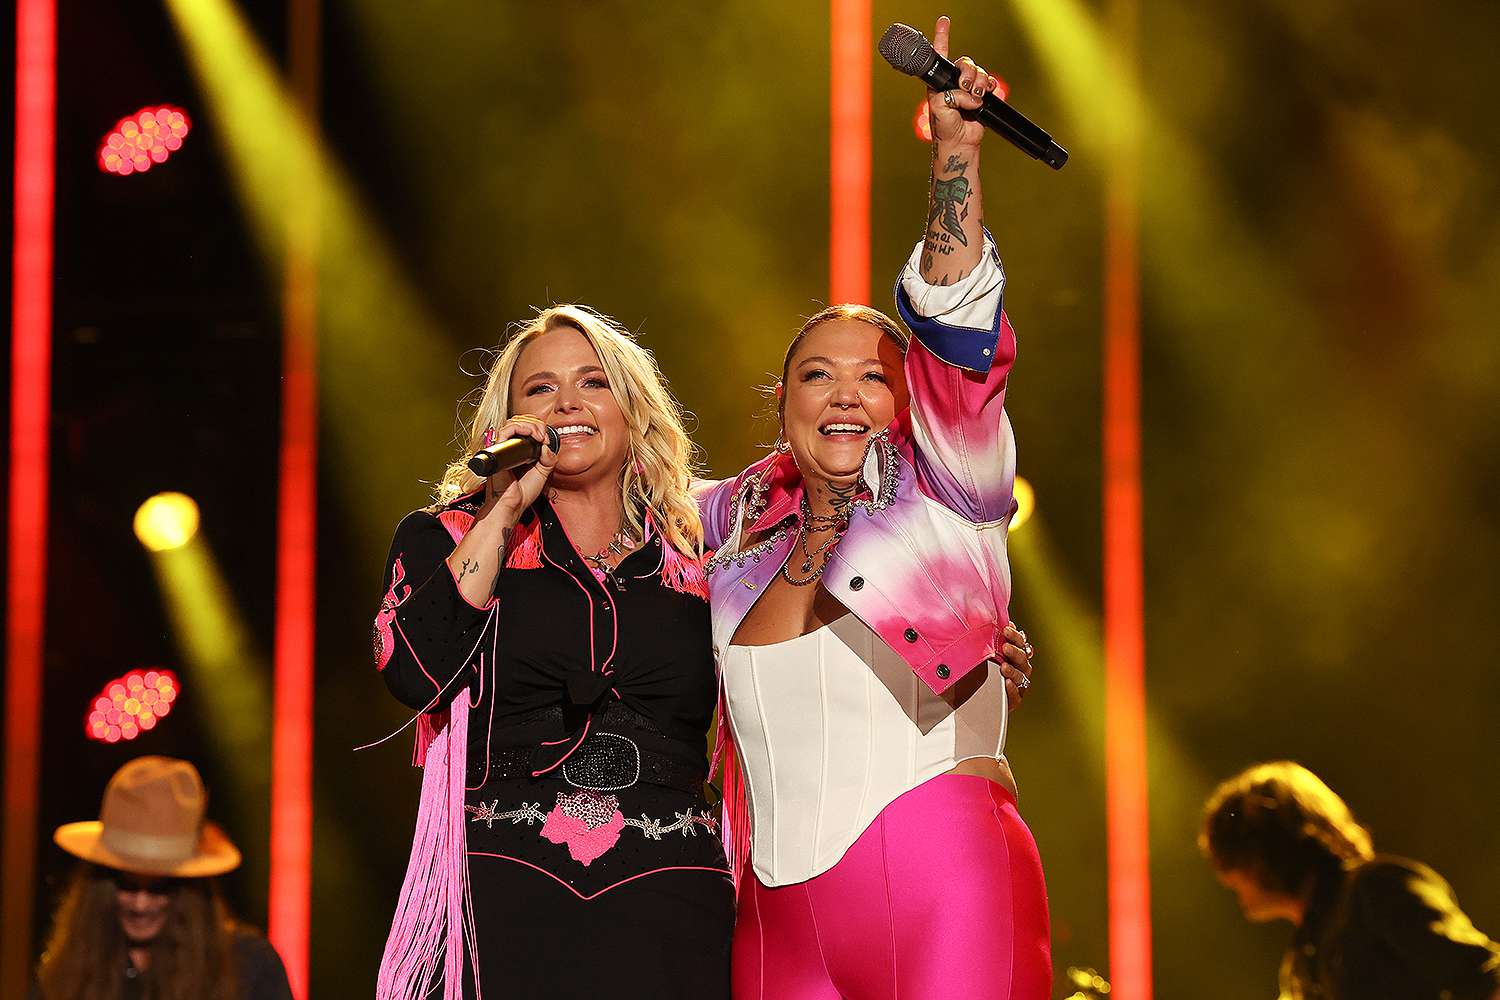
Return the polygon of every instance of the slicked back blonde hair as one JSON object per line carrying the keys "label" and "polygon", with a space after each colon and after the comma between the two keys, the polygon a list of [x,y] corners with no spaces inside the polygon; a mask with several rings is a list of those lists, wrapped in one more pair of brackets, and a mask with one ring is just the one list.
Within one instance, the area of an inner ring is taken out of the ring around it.
{"label": "slicked back blonde hair", "polygon": [[584,305],[564,304],[539,311],[535,318],[519,326],[509,337],[491,366],[461,454],[449,465],[437,489],[437,501],[446,503],[482,487],[484,480],[467,469],[467,459],[482,446],[486,428],[499,427],[514,415],[509,390],[518,359],[527,345],[541,335],[560,328],[575,329],[587,339],[599,357],[613,395],[623,414],[631,436],[620,484],[627,527],[635,537],[643,537],[647,511],[665,540],[683,554],[696,555],[701,552],[702,530],[697,508],[688,490],[695,471],[695,449],[684,427],[683,410],[666,386],[654,356],[616,321]]}

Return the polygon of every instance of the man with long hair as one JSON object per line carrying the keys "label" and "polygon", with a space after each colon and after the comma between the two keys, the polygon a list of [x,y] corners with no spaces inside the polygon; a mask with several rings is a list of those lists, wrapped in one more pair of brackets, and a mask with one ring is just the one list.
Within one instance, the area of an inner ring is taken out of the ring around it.
{"label": "man with long hair", "polygon": [[187,761],[147,755],[128,762],[109,781],[98,820],[66,824],[55,831],[54,842],[81,861],[61,899],[38,971],[36,995],[45,1000],[292,1000],[285,971],[274,949],[263,937],[233,919],[213,878],[239,866],[241,853],[215,824],[204,821],[206,794],[198,771]]}
{"label": "man with long hair", "polygon": [[1256,923],[1285,918],[1297,928],[1281,967],[1282,1000],[1318,997],[1327,1000],[1439,1000],[1500,1000],[1500,948],[1476,928],[1461,909],[1450,886],[1433,870],[1419,862],[1375,854],[1368,830],[1356,821],[1347,804],[1311,771],[1292,761],[1259,764],[1219,784],[1206,804],[1198,842],[1221,883],[1235,892],[1246,918]]}

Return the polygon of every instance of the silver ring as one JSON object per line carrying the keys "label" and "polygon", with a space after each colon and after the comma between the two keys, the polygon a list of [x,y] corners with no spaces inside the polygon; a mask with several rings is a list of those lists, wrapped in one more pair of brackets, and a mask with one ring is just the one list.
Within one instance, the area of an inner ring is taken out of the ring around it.
{"label": "silver ring", "polygon": [[943,92],[943,100],[946,106],[950,109],[954,107],[954,98],[952,90],[947,90]]}
{"label": "silver ring", "polygon": [[1016,682],[1019,691],[1023,693],[1027,691],[1031,684],[1030,678],[1024,674],[1020,674],[1020,679]]}
{"label": "silver ring", "polygon": [[1033,645],[1027,641],[1023,640],[1024,644],[1023,649],[1029,661],[1033,656],[1035,651]]}

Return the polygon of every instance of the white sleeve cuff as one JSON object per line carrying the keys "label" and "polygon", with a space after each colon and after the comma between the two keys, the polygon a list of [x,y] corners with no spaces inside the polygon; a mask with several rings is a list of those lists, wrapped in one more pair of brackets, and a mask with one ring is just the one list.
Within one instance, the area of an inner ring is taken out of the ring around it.
{"label": "white sleeve cuff", "polygon": [[1000,307],[1005,278],[996,248],[987,231],[981,259],[972,272],[958,282],[947,286],[929,284],[922,276],[920,268],[925,243],[918,242],[902,271],[901,278],[902,286],[914,310],[925,318],[940,320],[944,325],[989,331],[995,326]]}

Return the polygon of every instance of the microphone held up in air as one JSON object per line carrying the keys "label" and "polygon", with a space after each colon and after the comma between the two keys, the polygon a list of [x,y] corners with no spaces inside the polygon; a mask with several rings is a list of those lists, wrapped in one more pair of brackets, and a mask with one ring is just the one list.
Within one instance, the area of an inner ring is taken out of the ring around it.
{"label": "microphone held up in air", "polygon": [[[470,471],[481,477],[488,477],[500,472],[536,462],[541,456],[542,444],[529,436],[518,436],[495,443],[480,450],[471,457],[467,464]],[[548,425],[546,429],[546,446],[555,453],[560,447],[560,438],[556,429]]]}
{"label": "microphone held up in air", "polygon": [[[946,91],[958,88],[960,71],[954,63],[939,54],[921,32],[905,24],[895,23],[886,30],[878,45],[881,54],[896,70],[921,79],[934,91]],[[984,94],[982,106],[973,115],[980,123],[996,132],[1025,153],[1046,163],[1054,169],[1061,169],[1070,155],[1049,134],[992,92]]]}

